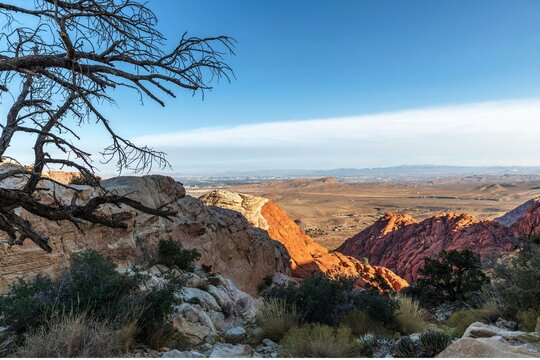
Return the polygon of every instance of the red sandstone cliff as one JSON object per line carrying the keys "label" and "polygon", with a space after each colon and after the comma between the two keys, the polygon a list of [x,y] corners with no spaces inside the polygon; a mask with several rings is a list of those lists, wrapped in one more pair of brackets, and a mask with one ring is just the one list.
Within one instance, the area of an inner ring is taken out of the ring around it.
{"label": "red sandstone cliff", "polygon": [[267,231],[271,238],[283,244],[290,257],[293,276],[303,278],[314,272],[320,271],[333,275],[344,275],[358,278],[357,284],[362,285],[366,282],[370,282],[376,274],[380,275],[388,285],[397,290],[405,287],[409,284],[391,271],[381,266],[371,266],[351,257],[342,254],[338,252],[330,252],[303,232],[291,218],[278,206],[271,201],[267,199],[250,195],[233,193],[225,190],[216,190],[199,198],[203,203],[237,211],[241,213],[255,226]]}
{"label": "red sandstone cliff", "polygon": [[465,214],[443,213],[418,222],[409,215],[397,215],[389,213],[379,219],[372,225],[343,243],[337,250],[344,254],[358,258],[367,257],[371,263],[386,267],[394,271],[408,281],[415,281],[419,270],[422,266],[424,258],[437,255],[441,250],[468,249],[479,254],[483,258],[510,251],[515,248],[520,238],[540,231],[540,200],[532,200],[497,220],[479,220],[473,216]]}

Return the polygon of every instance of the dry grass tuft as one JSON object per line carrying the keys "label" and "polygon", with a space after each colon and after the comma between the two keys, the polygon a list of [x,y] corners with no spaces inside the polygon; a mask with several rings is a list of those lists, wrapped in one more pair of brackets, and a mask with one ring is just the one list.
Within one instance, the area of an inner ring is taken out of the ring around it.
{"label": "dry grass tuft", "polygon": [[298,325],[300,318],[296,306],[287,304],[285,301],[278,299],[269,299],[262,305],[257,314],[256,319],[257,324],[263,331],[262,336],[277,342],[281,340],[286,332]]}
{"label": "dry grass tuft", "polygon": [[297,358],[308,357],[322,358],[323,357],[339,358],[350,357],[355,357],[360,355],[359,343],[352,338],[352,331],[348,328],[334,328],[324,325],[305,325],[298,328],[294,328],[287,332],[280,344],[279,351],[281,357],[293,357]]}
{"label": "dry grass tuft", "polygon": [[423,332],[426,328],[426,324],[425,319],[427,315],[427,311],[420,307],[419,303],[415,301],[408,297],[397,297],[396,299],[399,303],[399,307],[396,316],[396,320],[398,324],[401,331],[405,334],[409,334]]}
{"label": "dry grass tuft", "polygon": [[70,314],[66,315],[60,315],[43,326],[31,332],[26,334],[24,344],[17,349],[15,355],[19,357],[35,358],[40,357],[56,358],[60,357],[64,358],[77,357],[113,357],[121,355],[121,342],[119,341],[118,332],[105,323],[94,320],[84,315],[77,315]]}
{"label": "dry grass tuft", "polygon": [[368,334],[375,334],[380,336],[387,335],[393,335],[394,331],[390,329],[380,322],[372,319],[369,315],[362,311],[357,309],[351,311],[347,313],[341,325],[350,329],[351,329],[353,335],[358,336],[362,336]]}

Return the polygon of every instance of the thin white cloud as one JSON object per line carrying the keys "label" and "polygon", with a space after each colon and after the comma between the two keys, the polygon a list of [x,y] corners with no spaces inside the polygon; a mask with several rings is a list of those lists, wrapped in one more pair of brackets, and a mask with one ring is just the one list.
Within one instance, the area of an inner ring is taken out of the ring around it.
{"label": "thin white cloud", "polygon": [[175,173],[212,173],[224,171],[275,169],[322,169],[346,167],[380,167],[404,164],[435,164],[480,166],[485,165],[540,165],[538,157],[540,150],[540,99],[499,101],[410,110],[377,114],[336,118],[294,121],[283,121],[215,128],[205,128],[181,132],[146,136],[135,139],[136,143],[152,145],[167,152]]}
{"label": "thin white cloud", "polygon": [[282,121],[242,125],[227,127],[203,128],[189,131],[142,136],[133,140],[137,143],[162,147],[184,149],[268,149],[285,147],[290,148],[313,147],[319,145],[342,147],[344,152],[348,151],[347,145],[354,148],[354,142],[385,142],[389,146],[393,146],[398,142],[414,139],[424,142],[428,137],[437,137],[448,142],[471,136],[478,136],[478,141],[489,147],[496,146],[491,142],[496,137],[502,135],[536,139],[540,134],[540,99],[530,100],[511,100],[411,110],[377,114],[334,118],[293,121]]}

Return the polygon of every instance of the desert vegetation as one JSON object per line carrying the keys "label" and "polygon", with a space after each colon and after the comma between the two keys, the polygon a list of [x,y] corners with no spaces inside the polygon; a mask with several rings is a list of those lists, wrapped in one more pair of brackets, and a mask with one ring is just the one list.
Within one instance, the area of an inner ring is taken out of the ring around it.
{"label": "desert vegetation", "polygon": [[28,281],[21,279],[12,285],[9,293],[0,298],[0,322],[14,330],[18,335],[17,347],[13,351],[13,355],[28,357],[84,357],[117,356],[123,353],[128,353],[136,343],[145,344],[154,348],[173,345],[176,340],[166,320],[173,308],[181,302],[178,295],[183,285],[181,278],[173,275],[160,287],[150,287],[146,286],[147,276],[134,269],[127,271],[118,271],[117,266],[109,259],[92,250],[88,250],[80,253],[74,257],[70,268],[57,279],[40,276]]}
{"label": "desert vegetation", "polygon": [[[538,245],[531,239],[508,264],[498,267],[496,277],[490,282],[477,255],[468,250],[441,252],[437,257],[426,259],[419,281],[409,288],[397,293],[388,289],[383,290],[372,287],[360,289],[354,287],[351,279],[313,275],[298,284],[294,283],[272,287],[264,291],[265,303],[259,312],[260,324],[267,336],[280,343],[280,355],[297,357],[320,356],[345,357],[359,356],[370,357],[388,353],[395,357],[434,357],[462,335],[473,322],[480,322],[486,324],[512,324],[524,331],[534,331],[537,326],[539,300],[536,287],[531,289],[530,284],[538,284]],[[442,316],[441,309],[451,308],[447,316]],[[336,348],[334,344],[346,344]]]}

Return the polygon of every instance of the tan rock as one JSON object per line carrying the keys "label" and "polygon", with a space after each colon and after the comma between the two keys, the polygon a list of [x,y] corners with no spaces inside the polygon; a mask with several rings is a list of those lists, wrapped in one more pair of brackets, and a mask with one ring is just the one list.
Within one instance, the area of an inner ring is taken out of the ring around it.
{"label": "tan rock", "polygon": [[[23,213],[34,225],[36,229],[49,237],[52,253],[46,253],[29,241],[22,246],[11,247],[7,245],[7,236],[0,232],[0,291],[7,292],[8,285],[19,277],[31,277],[39,274],[55,276],[68,265],[73,254],[85,249],[91,248],[111,257],[123,267],[151,264],[157,254],[157,246],[160,239],[179,240],[185,248],[196,248],[202,255],[200,263],[210,266],[213,272],[220,273],[233,280],[239,288],[253,294],[257,292],[257,288],[266,276],[271,276],[276,272],[290,273],[288,255],[283,246],[270,238],[266,232],[253,226],[239,212],[205,205],[196,199],[185,195],[184,187],[169,177],[153,175],[140,177],[122,177],[105,180],[101,184],[109,191],[136,199],[151,207],[158,207],[167,204],[178,213],[171,220],[141,213],[129,207],[104,205],[99,209],[103,214],[122,220],[128,225],[128,229],[113,229],[101,226],[82,225],[82,232],[68,222],[53,222]],[[95,189],[83,185],[81,193],[59,187],[48,181],[42,181],[40,186],[48,188],[39,194],[44,202],[50,201],[53,191],[65,203],[77,202],[83,204],[98,193]],[[11,186],[21,186],[26,179],[22,178],[12,180]]]}
{"label": "tan rock", "polygon": [[436,356],[439,358],[532,358],[540,357],[540,353],[526,348],[522,346],[517,346],[511,345],[506,342],[500,337],[492,337],[488,338],[477,338],[479,339],[470,338],[460,339],[453,343]]}
{"label": "tan rock", "polygon": [[464,358],[477,357],[504,358],[527,357],[540,357],[540,352],[528,343],[532,339],[536,339],[540,341],[540,336],[519,331],[511,331],[499,328],[495,326],[484,324],[480,322],[475,322],[468,327],[461,339],[454,342],[436,357]]}

